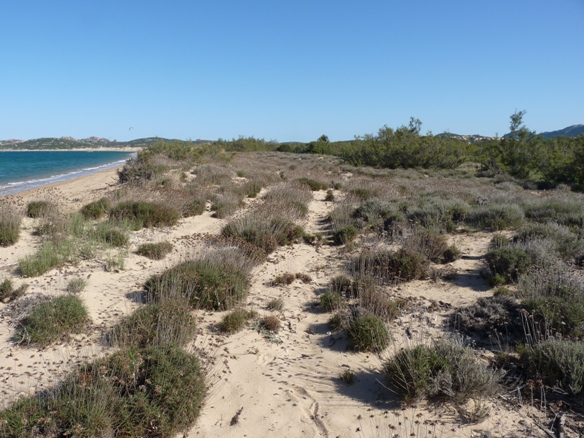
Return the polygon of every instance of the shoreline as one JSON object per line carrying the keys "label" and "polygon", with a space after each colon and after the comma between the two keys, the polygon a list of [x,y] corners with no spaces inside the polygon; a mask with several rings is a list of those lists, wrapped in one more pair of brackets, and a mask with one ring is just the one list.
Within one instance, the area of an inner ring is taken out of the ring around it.
{"label": "shoreline", "polygon": [[108,147],[109,148],[81,148],[59,149],[0,149],[0,152],[130,152],[138,152],[145,148],[143,147],[112,148]]}
{"label": "shoreline", "polygon": [[[94,167],[95,168],[84,168],[66,173],[50,176],[36,180],[23,181],[18,184],[11,187],[6,186],[0,190],[0,200],[4,199],[8,197],[20,195],[29,192],[33,190],[57,186],[71,181],[75,181],[105,172],[110,171],[116,171],[124,166],[128,159],[122,161],[120,160]],[[136,152],[125,151],[130,154],[129,159],[136,156]],[[30,151],[34,153],[39,151]]]}
{"label": "shoreline", "polygon": [[94,193],[107,191],[118,184],[117,171],[124,165],[119,165],[114,168],[106,169],[94,173],[82,175],[69,179],[31,188],[11,194],[0,196],[0,202],[4,202],[16,199],[21,199],[27,201],[41,199],[46,197],[46,193],[58,190],[62,196],[66,198],[68,204],[73,204],[77,209],[79,206],[75,204],[81,204],[91,202]]}

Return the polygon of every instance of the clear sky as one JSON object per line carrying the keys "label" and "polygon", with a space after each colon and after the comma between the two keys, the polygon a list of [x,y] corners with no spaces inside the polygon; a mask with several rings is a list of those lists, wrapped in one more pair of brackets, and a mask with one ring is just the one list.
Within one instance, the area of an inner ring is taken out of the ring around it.
{"label": "clear sky", "polygon": [[584,122],[584,0],[383,0],[267,0],[263,1],[127,0],[1,0],[0,11],[0,139],[72,136],[78,138],[96,136],[122,140],[154,136],[183,139],[237,138],[242,135],[281,141],[311,141],[326,133],[331,140],[351,139],[356,135],[374,133],[385,124],[393,128],[407,123],[412,115],[422,120],[422,131],[491,135],[507,133],[510,115],[516,110],[526,110],[525,124],[539,133]]}

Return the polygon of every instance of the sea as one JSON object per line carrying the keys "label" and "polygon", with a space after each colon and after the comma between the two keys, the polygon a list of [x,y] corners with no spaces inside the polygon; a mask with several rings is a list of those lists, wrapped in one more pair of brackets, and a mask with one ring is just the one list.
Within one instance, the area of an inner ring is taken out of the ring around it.
{"label": "sea", "polygon": [[118,151],[0,151],[0,197],[42,186],[83,176],[120,166],[128,159],[136,155],[135,153]]}

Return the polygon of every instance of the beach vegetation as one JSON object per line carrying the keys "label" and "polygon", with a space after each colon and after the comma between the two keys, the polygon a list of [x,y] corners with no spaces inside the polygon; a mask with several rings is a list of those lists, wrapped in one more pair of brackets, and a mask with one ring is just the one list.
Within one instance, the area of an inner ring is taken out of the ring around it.
{"label": "beach vegetation", "polygon": [[169,242],[164,241],[162,242],[141,244],[138,248],[136,252],[137,254],[148,258],[154,260],[160,260],[164,258],[168,254],[172,251],[173,245]]}
{"label": "beach vegetation", "polygon": [[19,214],[13,209],[6,206],[0,206],[0,247],[6,247],[14,245],[18,241],[20,234],[20,230],[22,219],[21,215]]}
{"label": "beach vegetation", "polygon": [[140,349],[134,347],[122,349],[105,358],[96,360],[71,373],[57,386],[35,395],[22,398],[7,409],[0,411],[0,436],[76,436],[93,437],[97,436],[154,437],[171,437],[190,428],[199,416],[206,395],[205,374],[198,358],[173,345],[151,347]]}
{"label": "beach vegetation", "polygon": [[16,336],[19,342],[29,344],[36,344],[43,347],[48,345],[59,339],[69,336],[70,334],[79,333],[84,330],[90,319],[86,305],[83,302],[78,296],[72,295],[65,295],[50,301],[38,304],[22,322],[19,328]]}
{"label": "beach vegetation", "polygon": [[442,340],[430,345],[420,345],[400,350],[395,356],[385,362],[384,367],[384,373],[389,387],[400,394],[406,401],[414,401],[422,398],[449,401],[459,404],[463,404],[472,399],[477,400],[497,393],[499,389],[500,375],[479,362],[476,354],[471,348],[463,346],[458,340]]}
{"label": "beach vegetation", "polygon": [[369,314],[365,314],[352,318],[346,328],[347,337],[352,348],[357,351],[378,352],[382,351],[388,346],[391,339],[390,333],[383,320],[376,316]]}
{"label": "beach vegetation", "polygon": [[110,204],[110,199],[103,197],[98,200],[90,203],[83,206],[80,212],[85,219],[99,219],[107,214],[111,207]]}
{"label": "beach vegetation", "polygon": [[221,332],[228,333],[234,333],[243,329],[246,325],[249,320],[254,318],[258,315],[256,312],[247,310],[243,308],[237,308],[224,315],[219,324],[219,328]]}
{"label": "beach vegetation", "polygon": [[77,277],[72,279],[68,282],[66,287],[66,291],[70,293],[79,293],[84,289],[87,284],[86,280],[80,277]]}
{"label": "beach vegetation", "polygon": [[26,211],[26,216],[30,218],[38,218],[42,217],[47,214],[51,210],[56,208],[55,205],[47,201],[32,201],[27,204]]}
{"label": "beach vegetation", "polygon": [[145,284],[145,289],[154,302],[160,300],[166,290],[184,296],[193,308],[197,308],[221,310],[227,310],[232,308],[243,301],[247,296],[250,285],[248,274],[246,270],[224,257],[216,257],[210,256],[183,262],[165,271],[161,274],[150,277]]}
{"label": "beach vegetation", "polygon": [[132,229],[136,231],[143,228],[172,226],[176,224],[180,217],[179,213],[174,209],[162,204],[140,201],[127,201],[119,204],[112,208],[109,213],[110,221],[115,222],[126,222],[130,224]]}
{"label": "beach vegetation", "polygon": [[109,343],[115,346],[136,347],[140,348],[171,345],[182,346],[193,339],[196,328],[196,321],[189,308],[183,300],[168,299],[163,301],[144,305],[130,315],[126,317],[113,328],[108,335]]}

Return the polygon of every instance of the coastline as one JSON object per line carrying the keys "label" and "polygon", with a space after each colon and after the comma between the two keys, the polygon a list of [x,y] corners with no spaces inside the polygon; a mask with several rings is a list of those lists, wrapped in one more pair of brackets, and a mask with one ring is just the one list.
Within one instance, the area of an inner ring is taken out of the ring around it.
{"label": "coastline", "polygon": [[[124,165],[128,158],[135,157],[137,153],[129,151],[112,151],[115,152],[127,152],[126,159],[115,161],[101,165],[83,168],[62,173],[25,181],[16,181],[5,186],[0,185],[0,199],[22,194],[37,189],[57,186],[70,181],[77,181],[83,178],[109,171],[116,171]],[[94,152],[86,150],[79,151],[75,150],[67,150],[66,152]],[[104,150],[94,150],[97,152],[108,152]],[[40,152],[38,151],[23,151],[26,152]],[[54,152],[58,152],[56,149]]]}
{"label": "coastline", "polygon": [[123,148],[81,148],[59,149],[0,149],[0,152],[110,152],[108,151],[117,152],[137,152],[143,149],[143,147],[125,147]]}

